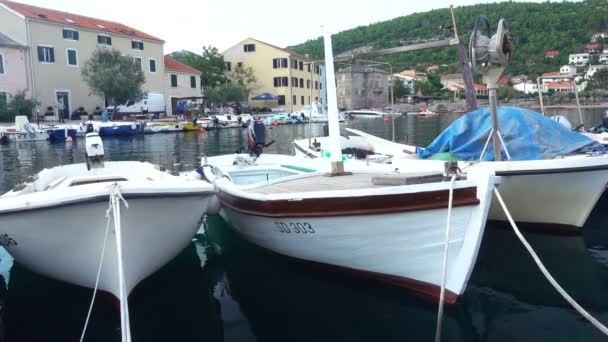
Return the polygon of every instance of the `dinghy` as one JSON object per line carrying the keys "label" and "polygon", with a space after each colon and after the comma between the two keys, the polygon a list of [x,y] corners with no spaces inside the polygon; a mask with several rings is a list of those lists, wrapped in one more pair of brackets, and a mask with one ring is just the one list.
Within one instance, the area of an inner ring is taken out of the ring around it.
{"label": "dinghy", "polygon": [[[258,166],[237,162],[227,168],[210,163],[203,167],[204,177],[215,184],[222,207],[222,215],[243,237],[257,245],[283,255],[316,263],[335,269],[355,273],[407,288],[422,296],[439,299],[442,286],[446,289],[445,303],[453,303],[463,293],[475,263],[491,201],[491,192],[498,179],[491,171],[479,167],[466,175],[456,175],[450,167],[446,172],[448,179],[441,173],[421,173],[404,175],[376,169],[359,162],[343,163],[338,137],[339,129],[337,103],[330,38],[326,34],[325,43],[329,108],[329,128],[331,143],[331,164],[325,159],[325,169],[317,169],[304,159],[293,157],[288,171],[285,164],[277,164],[273,167]],[[442,284],[444,243],[449,245],[446,281]],[[250,142],[249,151],[260,151],[256,147],[265,143],[256,136]],[[445,241],[447,213],[451,212],[451,233]],[[448,199],[453,190],[453,200]],[[252,153],[254,159],[260,153]],[[278,172],[289,173],[281,176]]]}
{"label": "dinghy", "polygon": [[[128,295],[138,283],[170,261],[189,243],[198,229],[201,216],[207,212],[214,212],[214,189],[207,182],[203,182],[196,173],[178,176],[168,173],[149,163],[132,161],[112,162],[103,162],[103,145],[97,133],[87,134],[86,143],[87,163],[60,166],[43,170],[0,197],[0,242],[18,262],[35,272],[51,278],[86,287],[94,288],[103,248],[105,250],[99,280],[99,288],[122,300],[119,279],[123,278],[124,294]],[[107,216],[110,200],[114,196],[121,206],[119,220],[114,221],[111,214]],[[118,248],[114,241],[117,231],[121,231],[122,249]],[[122,252],[123,273],[119,272],[119,252]],[[106,235],[109,226],[111,234]]]}
{"label": "dinghy", "polygon": [[36,126],[31,124],[26,116],[15,116],[15,125],[11,127],[7,127],[3,129],[3,133],[4,139],[9,140],[7,141],[21,142],[42,141],[49,140],[49,136],[46,131],[40,129]]}

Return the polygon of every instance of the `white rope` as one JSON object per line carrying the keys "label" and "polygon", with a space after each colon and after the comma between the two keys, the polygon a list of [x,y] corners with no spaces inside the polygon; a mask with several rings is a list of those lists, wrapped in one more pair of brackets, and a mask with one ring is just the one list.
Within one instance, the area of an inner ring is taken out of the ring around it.
{"label": "white rope", "polygon": [[106,212],[106,220],[107,222],[103,245],[99,262],[93,294],[87,315],[82,333],[81,335],[80,342],[83,342],[86,332],[92,311],[98,288],[99,281],[103,263],[105,252],[107,240],[109,233],[110,221],[109,216],[112,209],[112,201],[110,198],[110,202],[108,210]]}
{"label": "white rope", "polygon": [[454,185],[457,175],[453,173],[450,184],[449,193],[448,209],[446,227],[445,231],[444,250],[442,270],[441,286],[440,293],[438,312],[436,331],[435,342],[439,342],[441,339],[442,324],[444,308],[445,286],[447,274],[448,254],[449,249],[450,227],[452,210],[453,202],[453,195]]}
{"label": "white rope", "polygon": [[120,191],[119,185],[116,182],[113,186],[111,194],[111,199],[114,222],[116,240],[118,268],[119,284],[119,293],[121,320],[121,332],[122,342],[131,342],[128,300],[128,295],[126,292],[126,287],[124,277],[124,271],[122,253],[122,234],[120,208],[120,202],[123,201],[128,209],[128,205]]}
{"label": "white rope", "polygon": [[548,271],[530,245],[526,240],[519,230],[507,208],[497,188],[494,188],[495,194],[501,205],[503,210],[509,221],[515,233],[530,254],[541,271],[546,278],[562,297],[586,319],[605,335],[608,335],[608,328],[591,315],[574,300],[557,282]]}

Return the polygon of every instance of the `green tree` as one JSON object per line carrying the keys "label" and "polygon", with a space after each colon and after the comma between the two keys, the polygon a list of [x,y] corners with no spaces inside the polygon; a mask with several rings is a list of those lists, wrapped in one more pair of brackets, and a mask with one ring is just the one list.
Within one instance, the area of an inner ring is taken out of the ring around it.
{"label": "green tree", "polygon": [[35,101],[27,97],[25,90],[22,90],[15,93],[7,104],[0,103],[0,121],[14,121],[14,117],[17,115],[22,115],[30,117],[35,106]]}
{"label": "green tree", "polygon": [[201,79],[201,86],[206,89],[209,89],[226,83],[227,78],[226,76],[224,59],[217,48],[210,45],[204,47],[201,55],[189,51],[185,51],[178,53],[173,53],[172,57],[179,61],[196,69],[202,72]]}
{"label": "green tree", "polygon": [[132,57],[121,55],[121,52],[115,49],[110,50],[106,49],[96,49],[83,66],[81,73],[82,78],[89,87],[92,93],[107,98],[114,107],[114,117],[116,114],[116,105],[121,101],[141,99],[144,95],[142,87],[145,81],[145,77],[141,67]]}
{"label": "green tree", "polygon": [[520,92],[516,90],[513,86],[509,85],[504,85],[506,86],[502,86],[499,88],[498,95],[499,99],[505,100],[507,102],[512,99],[516,99],[520,97]]}
{"label": "green tree", "polygon": [[587,85],[586,90],[589,90],[608,89],[608,69],[601,69],[595,72],[595,73]]}
{"label": "green tree", "polygon": [[242,87],[245,92],[246,96],[244,97],[248,98],[252,91],[254,91],[260,88],[260,85],[258,84],[254,69],[251,67],[247,67],[242,63],[234,67],[233,71],[230,74],[230,79],[232,83],[240,87]]}
{"label": "green tree", "polygon": [[207,99],[207,101],[215,106],[221,106],[229,102],[241,102],[246,100],[247,98],[246,90],[242,87],[230,84],[226,84],[221,86],[213,88],[208,89],[204,92]]}
{"label": "green tree", "polygon": [[[394,79],[392,80],[393,90],[393,101],[396,103],[402,98],[410,94],[411,89],[409,87],[405,87],[403,83],[400,79]],[[390,96],[390,91],[389,93],[389,98]]]}
{"label": "green tree", "polygon": [[422,95],[423,95],[427,96],[435,93],[438,91],[431,82],[431,81],[427,79],[428,80],[420,80],[415,82],[414,86],[414,90],[417,95],[419,91]]}

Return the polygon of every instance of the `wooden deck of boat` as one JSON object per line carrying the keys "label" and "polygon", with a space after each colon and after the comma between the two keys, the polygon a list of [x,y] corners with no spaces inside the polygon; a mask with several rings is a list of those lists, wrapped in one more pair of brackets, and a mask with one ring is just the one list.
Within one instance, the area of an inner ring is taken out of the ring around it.
{"label": "wooden deck of boat", "polygon": [[[250,192],[266,194],[305,192],[341,190],[377,188],[390,185],[377,185],[372,182],[373,178],[383,175],[376,173],[358,173],[341,176],[319,175],[282,181],[272,184],[265,185],[247,190]],[[411,177],[428,176],[428,173],[419,173],[415,174],[408,174],[407,177]]]}

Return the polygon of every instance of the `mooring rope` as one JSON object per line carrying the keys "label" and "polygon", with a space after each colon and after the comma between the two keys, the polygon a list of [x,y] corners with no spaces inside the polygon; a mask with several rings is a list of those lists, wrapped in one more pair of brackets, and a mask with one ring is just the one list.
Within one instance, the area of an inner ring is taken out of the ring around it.
{"label": "mooring rope", "polygon": [[[110,213],[112,212],[115,225],[115,230],[117,234],[120,230],[120,201],[122,201],[128,209],[128,204],[120,192],[118,184],[114,184],[110,191],[109,206],[106,212],[106,218],[107,224],[101,253],[92,297],[91,301],[80,340],[80,342],[83,342],[86,332],[94,304],[97,292],[107,244],[107,238],[109,234],[110,220]],[[124,324],[124,315],[121,304],[121,330],[123,330],[123,342],[130,342],[130,329],[128,317],[128,304],[126,310],[126,327]],[[124,297],[124,290],[121,286],[121,297]],[[125,333],[129,333],[128,334],[125,340]],[[120,274],[118,278],[122,278]]]}
{"label": "mooring rope", "polygon": [[566,301],[594,326],[604,334],[608,336],[608,328],[590,314],[581,306],[562,288],[548,271],[529,243],[527,241],[521,233],[508,210],[497,188],[495,186],[494,192],[501,205],[503,210],[509,221],[516,235],[530,254],[537,265],[545,277],[549,282]]}
{"label": "mooring rope", "polygon": [[107,241],[107,238],[109,234],[110,220],[109,216],[112,209],[112,200],[110,199],[108,208],[106,212],[106,219],[107,223],[105,233],[101,254],[94,287],[91,301],[86,318],[84,326],[80,340],[80,342],[83,342],[86,332],[92,311],[98,288],[99,281],[103,263]]}
{"label": "mooring rope", "polygon": [[441,341],[442,322],[444,310],[445,285],[446,281],[447,273],[448,256],[449,246],[450,230],[452,209],[453,203],[453,196],[454,184],[458,174],[453,174],[451,178],[449,193],[448,207],[446,227],[445,232],[444,249],[442,271],[441,285],[439,301],[438,313],[436,330],[435,341],[437,342]]}

